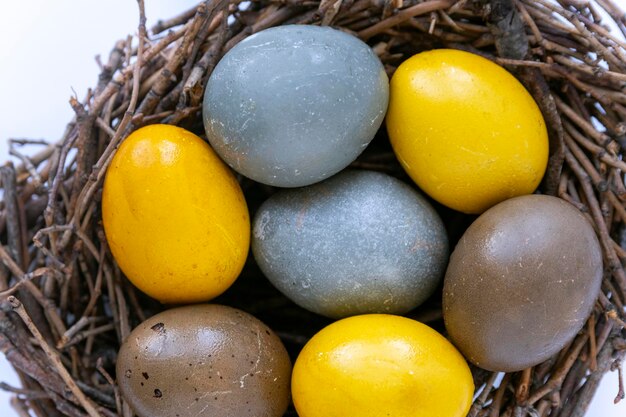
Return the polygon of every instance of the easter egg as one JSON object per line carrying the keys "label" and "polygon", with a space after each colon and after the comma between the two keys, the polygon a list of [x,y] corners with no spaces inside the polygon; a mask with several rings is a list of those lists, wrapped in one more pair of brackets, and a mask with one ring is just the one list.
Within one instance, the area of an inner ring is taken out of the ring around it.
{"label": "easter egg", "polygon": [[210,76],[205,92],[203,107],[203,119],[208,140],[222,159],[238,172],[258,182],[281,187],[300,187],[320,181],[338,172],[351,163],[365,149],[376,133],[384,118],[388,101],[388,78],[380,61],[368,45],[353,36],[331,28],[306,25],[286,25],[261,31],[243,40],[226,53]]}
{"label": "easter egg", "polygon": [[348,416],[371,417],[389,416],[400,417],[464,417],[469,410],[474,390],[472,375],[465,360],[452,344],[434,330],[423,324],[407,318],[389,315],[372,314],[346,318],[333,323],[320,331],[306,344],[295,362],[292,378],[292,398],[299,417],[343,417]]}
{"label": "easter egg", "polygon": [[291,365],[287,352],[279,338],[264,324],[249,314],[233,308],[217,305],[195,305],[168,310],[150,318],[134,329],[121,346],[116,365],[117,380],[121,394],[139,417],[211,417],[250,416],[281,417],[288,407]]}
{"label": "easter egg", "polygon": [[546,169],[548,156],[548,140],[546,127],[541,112],[532,97],[512,75],[496,64],[475,54],[456,50],[442,49],[420,53],[402,63],[393,75],[390,85],[390,101],[387,116],[387,130],[395,153],[403,168],[421,189],[435,200],[453,209],[467,213],[481,213],[488,208],[511,197],[532,193],[538,186]]}
{"label": "easter egg", "polygon": [[444,272],[448,254],[448,244],[446,232],[440,217],[425,199],[408,185],[388,175],[376,172],[347,170],[321,183],[300,189],[284,190],[274,195],[263,204],[256,214],[253,224],[252,250],[258,265],[275,287],[300,306],[319,314],[334,318],[366,313],[405,313],[423,302],[433,293]]}
{"label": "easter egg", "polygon": [[603,269],[601,248],[591,225],[581,213],[567,202],[552,196],[532,195],[514,198],[498,204],[481,215],[465,232],[452,254],[444,281],[443,306],[444,321],[452,341],[468,360],[483,368],[494,371],[518,371],[540,363],[555,354],[569,342],[583,326],[592,309],[600,290]]}
{"label": "easter egg", "polygon": [[248,253],[250,228],[248,211],[241,188],[230,170],[204,141],[187,130],[168,125],[152,125],[136,130],[119,147],[106,174],[102,198],[103,224],[109,246],[116,261],[129,280],[143,292],[164,303],[190,303],[208,300],[222,293],[233,283],[242,269]]}

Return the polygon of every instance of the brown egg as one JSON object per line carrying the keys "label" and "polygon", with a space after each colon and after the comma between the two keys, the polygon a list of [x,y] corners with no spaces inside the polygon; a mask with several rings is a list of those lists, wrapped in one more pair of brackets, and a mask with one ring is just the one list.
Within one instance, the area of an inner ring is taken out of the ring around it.
{"label": "brown egg", "polygon": [[116,369],[119,388],[124,398],[139,417],[235,416],[281,417],[288,407],[291,364],[288,355],[279,338],[264,324],[249,314],[233,308],[217,305],[196,305],[171,309],[150,318],[133,330],[120,349]]}
{"label": "brown egg", "polygon": [[518,371],[542,362],[562,349],[580,330],[591,311],[600,289],[602,277],[602,256],[600,246],[592,227],[583,215],[571,205],[558,198],[538,195],[530,195],[510,199],[495,206],[484,213],[469,227],[452,253],[444,282],[443,304],[445,325],[453,342],[470,361],[483,368],[494,371]]}

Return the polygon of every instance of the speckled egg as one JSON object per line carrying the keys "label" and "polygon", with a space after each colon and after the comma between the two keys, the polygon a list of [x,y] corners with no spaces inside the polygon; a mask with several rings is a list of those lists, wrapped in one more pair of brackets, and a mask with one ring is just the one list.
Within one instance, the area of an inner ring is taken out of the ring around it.
{"label": "speckled egg", "polygon": [[284,190],[274,195],[261,206],[254,219],[252,249],[257,263],[271,282],[289,298],[299,305],[313,312],[334,318],[367,313],[405,313],[425,301],[435,289],[444,271],[448,253],[448,242],[443,223],[433,208],[420,194],[406,184],[390,176],[377,172],[348,170],[321,183],[295,190]]}
{"label": "speckled egg", "polygon": [[118,384],[122,395],[139,417],[174,417],[209,416],[213,417],[248,416],[281,417],[288,407],[291,364],[288,355],[279,338],[264,324],[249,314],[233,308],[217,305],[195,305],[172,309],[156,315],[139,325],[126,339],[119,352],[116,368]]}
{"label": "speckled egg", "polygon": [[304,25],[287,25],[264,30],[247,38],[234,47],[222,58],[209,78],[203,102],[203,120],[208,140],[219,155],[236,171],[258,182],[281,187],[300,187],[320,181],[338,172],[354,160],[372,140],[384,118],[388,102],[388,78],[380,61],[368,45],[353,36],[332,28]]}
{"label": "speckled egg", "polygon": [[485,212],[468,228],[452,253],[444,281],[443,308],[445,324],[451,339],[465,357],[480,367],[493,371],[518,371],[542,362],[555,354],[567,344],[583,326],[592,309],[600,290],[603,269],[601,249],[593,228],[584,216],[570,204],[553,196],[530,195],[506,200]]}

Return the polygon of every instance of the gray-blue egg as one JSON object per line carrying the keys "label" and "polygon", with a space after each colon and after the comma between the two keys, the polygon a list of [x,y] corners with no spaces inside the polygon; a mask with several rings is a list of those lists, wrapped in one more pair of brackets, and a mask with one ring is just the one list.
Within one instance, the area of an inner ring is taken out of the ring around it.
{"label": "gray-blue egg", "polygon": [[313,312],[333,318],[370,313],[403,314],[425,301],[435,290],[444,272],[448,257],[448,240],[442,220],[426,199],[408,185],[388,175],[376,172],[347,170],[323,182],[299,189],[283,190],[269,198],[256,213],[253,225],[252,249],[255,259],[263,272],[275,287],[297,304]]}
{"label": "gray-blue egg", "polygon": [[367,147],[382,123],[388,104],[388,78],[380,61],[368,45],[355,37],[332,28],[300,25],[287,25],[264,30],[241,41],[222,58],[208,80],[203,103],[203,121],[209,142],[222,159],[238,172],[258,182],[281,187],[298,187],[313,184],[333,175],[347,166]]}

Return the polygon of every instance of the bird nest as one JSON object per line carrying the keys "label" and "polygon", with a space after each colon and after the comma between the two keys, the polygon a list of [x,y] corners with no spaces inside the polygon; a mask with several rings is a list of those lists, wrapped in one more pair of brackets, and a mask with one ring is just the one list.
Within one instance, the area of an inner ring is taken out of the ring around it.
{"label": "bird nest", "polygon": [[[584,328],[558,355],[530,369],[507,374],[472,369],[477,392],[469,416],[583,416],[603,374],[612,369],[620,373],[616,402],[625,395],[621,381],[621,361],[626,351],[624,304],[626,300],[626,191],[622,153],[626,143],[626,44],[621,37],[626,31],[625,16],[612,1],[486,0],[465,1],[433,0],[262,0],[258,1],[210,0],[167,20],[160,20],[148,31],[141,1],[137,35],[117,42],[102,67],[98,82],[82,101],[72,96],[70,103],[76,114],[57,144],[38,143],[42,149],[27,156],[20,151],[27,141],[11,141],[11,152],[20,162],[0,167],[3,195],[0,210],[0,347],[19,375],[23,387],[1,386],[15,394],[11,403],[22,416],[133,416],[116,388],[114,366],[119,345],[136,325],[164,308],[138,291],[124,277],[112,257],[102,230],[100,202],[103,178],[118,145],[136,128],[157,122],[178,125],[203,136],[201,103],[207,79],[222,55],[247,36],[268,27],[287,24],[329,25],[352,33],[368,43],[382,61],[389,76],[407,58],[420,51],[443,47],[467,50],[489,58],[511,71],[535,97],[549,128],[550,161],[539,191],[565,200],[580,210],[593,224],[602,247],[605,266],[602,291]],[[330,321],[299,308],[273,289],[250,258],[235,285],[215,301],[250,312],[276,330],[293,358],[309,338]],[[383,128],[372,143],[352,166],[383,171],[408,181],[391,150]],[[408,315],[444,332],[439,291],[429,301]],[[454,245],[474,217],[438,207]],[[239,177],[252,214],[275,189]]]}

